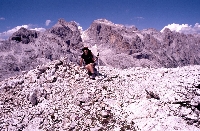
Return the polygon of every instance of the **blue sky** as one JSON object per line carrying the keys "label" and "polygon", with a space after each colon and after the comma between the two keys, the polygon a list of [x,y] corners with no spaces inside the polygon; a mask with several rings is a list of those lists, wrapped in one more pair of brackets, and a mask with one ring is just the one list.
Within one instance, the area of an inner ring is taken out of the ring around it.
{"label": "blue sky", "polygon": [[93,21],[97,19],[104,18],[116,24],[122,24],[128,26],[134,25],[140,30],[150,28],[154,28],[159,31],[167,26],[179,32],[183,28],[186,30],[191,30],[195,33],[200,33],[200,25],[197,23],[200,23],[200,0],[0,0],[0,38],[7,37],[9,31],[11,32],[18,29],[19,27],[24,26],[30,29],[34,29],[39,30],[51,28],[58,20],[59,18],[63,18],[67,21],[75,21],[80,24],[83,30],[87,29]]}

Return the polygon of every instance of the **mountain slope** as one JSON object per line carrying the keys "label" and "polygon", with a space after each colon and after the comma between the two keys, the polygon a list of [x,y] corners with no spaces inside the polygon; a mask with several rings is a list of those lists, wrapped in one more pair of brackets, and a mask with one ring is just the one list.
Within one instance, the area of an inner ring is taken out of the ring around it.
{"label": "mountain slope", "polygon": [[151,67],[165,67],[169,68],[181,66],[192,65],[200,65],[200,53],[199,55],[200,47],[200,36],[198,35],[185,34],[181,33],[173,32],[166,28],[162,33],[154,29],[139,30],[135,27],[129,28],[123,25],[115,24],[105,19],[99,19],[94,21],[91,25],[83,34],[83,41],[88,44],[92,46],[96,44],[104,61],[104,63],[108,63],[114,67],[125,68],[136,66]]}
{"label": "mountain slope", "polygon": [[65,20],[61,19],[50,29],[43,32],[39,32],[28,30],[24,28],[22,28],[16,32],[6,41],[0,42],[0,80],[2,80],[11,76],[19,74],[23,71],[26,71],[35,68],[36,66],[53,60],[60,59],[60,57],[64,56],[68,57],[69,62],[70,61],[77,62],[78,60],[78,55],[80,55],[80,48],[82,48],[82,46],[80,32],[76,23],[74,22],[66,22]]}
{"label": "mountain slope", "polygon": [[100,66],[100,75],[94,80],[89,79],[85,70],[79,70],[77,66],[72,63],[68,63],[66,57],[47,64],[39,66],[35,69],[25,72],[21,75],[4,80],[0,84],[0,130],[22,130],[26,131],[35,130],[89,130],[93,131],[102,130],[140,130],[144,131],[157,130],[191,130],[195,131],[199,130],[200,121],[200,87],[199,89],[200,81],[200,66],[188,66],[168,69],[166,68],[148,68],[136,67],[124,70],[111,67]]}
{"label": "mountain slope", "polygon": [[68,62],[73,62],[78,63],[81,53],[81,48],[85,45],[89,46],[90,48],[97,47],[95,54],[99,53],[100,65],[104,65],[112,67],[125,69],[131,67],[149,67],[158,68],[162,67],[171,68],[192,65],[200,65],[200,36],[197,34],[186,34],[173,32],[166,28],[162,33],[154,29],[139,30],[135,27],[128,28],[123,25],[113,23],[105,19],[101,19],[95,20],[87,30],[82,32],[78,29],[78,25],[75,21],[70,22],[60,19],[53,27],[43,32],[38,32],[29,30],[22,28],[16,32],[6,41],[0,42],[0,80],[19,74],[23,71],[27,71],[34,68],[38,65],[55,60],[59,59],[64,56],[68,57]]}

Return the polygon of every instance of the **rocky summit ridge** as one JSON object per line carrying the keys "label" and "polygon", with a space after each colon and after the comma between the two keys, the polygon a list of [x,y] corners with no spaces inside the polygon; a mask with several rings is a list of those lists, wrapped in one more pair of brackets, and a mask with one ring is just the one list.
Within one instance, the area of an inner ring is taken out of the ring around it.
{"label": "rocky summit ridge", "polygon": [[199,48],[200,50],[200,35],[185,34],[172,31],[166,28],[163,32],[158,31],[152,28],[143,30],[139,30],[134,26],[130,28],[123,25],[115,24],[107,20],[103,19],[99,19],[94,21],[91,25],[84,33],[83,37],[83,42],[88,43],[91,45],[95,45],[95,44],[99,47],[99,51],[101,55],[104,62],[115,67],[120,68],[125,68],[138,66],[147,67],[145,66],[152,67],[164,67],[171,68],[180,66],[193,65],[199,65],[200,61]]}
{"label": "rocky summit ridge", "polygon": [[84,69],[79,69],[77,65],[68,62],[67,57],[60,60],[56,60],[46,64],[38,66],[32,70],[24,72],[20,75],[12,77],[0,82],[0,131],[8,131],[40,131],[47,130],[51,131],[58,130],[60,131],[65,130],[111,131],[120,131],[124,130],[129,131],[139,130],[144,131],[158,130],[159,131],[163,130],[198,131],[200,128],[200,81],[200,66],[195,65],[176,68],[152,68],[134,67],[127,69],[119,69],[111,67],[99,66],[100,75],[96,77],[96,80],[91,80]]}

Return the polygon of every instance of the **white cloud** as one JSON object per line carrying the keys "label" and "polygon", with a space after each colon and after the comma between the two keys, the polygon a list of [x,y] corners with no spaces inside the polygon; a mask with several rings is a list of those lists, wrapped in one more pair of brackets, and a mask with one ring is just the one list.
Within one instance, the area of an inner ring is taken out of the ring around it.
{"label": "white cloud", "polygon": [[125,27],[130,28],[136,27],[137,26],[133,25],[126,24]]}
{"label": "white cloud", "polygon": [[33,30],[42,32],[46,30],[45,28],[32,28],[32,25],[24,25],[15,27],[14,28],[9,30],[2,33],[0,33],[0,39],[8,39],[8,37],[10,37],[13,33],[17,31],[21,28],[23,27],[30,30]]}
{"label": "white cloud", "polygon": [[43,28],[34,28],[29,30],[33,30],[38,31],[40,32],[43,32],[47,29]]}
{"label": "white cloud", "polygon": [[82,26],[80,26],[80,24],[76,22],[75,22],[77,25],[78,27],[78,29],[82,34],[83,30]]}
{"label": "white cloud", "polygon": [[18,26],[14,28],[9,30],[2,33],[0,33],[0,38],[2,39],[6,39],[10,36],[15,32],[19,30],[21,27],[28,28],[28,25],[21,25],[23,26]]}
{"label": "white cloud", "polygon": [[167,28],[168,28],[172,31],[174,31],[182,33],[189,34],[200,33],[200,24],[198,23],[197,22],[194,26],[186,24],[181,24],[181,25],[173,23],[174,24],[170,24],[164,27],[161,31],[162,33],[166,27]]}
{"label": "white cloud", "polygon": [[80,26],[78,26],[78,30],[83,31],[83,28]]}
{"label": "white cloud", "polygon": [[45,25],[48,26],[49,26],[49,25],[51,22],[51,20],[46,20]]}
{"label": "white cloud", "polygon": [[5,18],[4,17],[0,17],[0,20],[5,20]]}

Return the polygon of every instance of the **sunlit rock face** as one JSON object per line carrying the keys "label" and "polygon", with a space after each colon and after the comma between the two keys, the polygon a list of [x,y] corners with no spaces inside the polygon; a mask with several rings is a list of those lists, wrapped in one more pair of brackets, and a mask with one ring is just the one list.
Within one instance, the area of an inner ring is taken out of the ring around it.
{"label": "sunlit rock face", "polygon": [[90,48],[96,47],[95,53],[99,53],[100,64],[124,69],[131,67],[150,67],[157,68],[164,67],[168,68],[179,67],[190,65],[200,65],[200,57],[199,53],[200,45],[199,46],[200,38],[198,34],[186,34],[174,32],[166,28],[162,33],[152,28],[143,30],[138,30],[136,26],[129,27],[119,24],[115,24],[105,19],[100,19],[94,20],[88,29],[84,31],[79,31],[77,23],[73,21],[67,22],[63,19],[59,19],[57,23],[52,27],[44,32],[40,32],[26,29],[27,28],[21,28],[10,37],[9,40],[4,41],[0,41],[0,81],[11,76],[19,74],[23,71],[26,71],[34,68],[38,65],[54,60],[58,59],[63,56],[67,56],[69,62],[73,62],[78,63],[81,53],[81,48],[86,45]]}
{"label": "sunlit rock face", "polygon": [[162,33],[152,28],[143,30],[139,30],[135,27],[130,28],[123,25],[115,24],[110,21],[103,19],[99,19],[94,21],[88,29],[82,35],[83,41],[92,45],[96,44],[104,62],[115,67],[124,68],[138,66],[147,67],[145,66],[152,67],[165,67],[169,68],[181,66],[192,65],[200,65],[200,57],[199,53],[200,45],[200,39],[199,35],[195,35],[179,33],[168,30],[170,29],[165,29]]}
{"label": "sunlit rock face", "polygon": [[68,57],[68,61],[74,62],[77,63],[78,61],[78,57],[80,54],[81,49],[82,45],[82,40],[80,34],[80,32],[76,23],[74,22],[67,22],[62,19],[60,19],[52,28],[47,30],[44,32],[36,32],[38,31],[29,30],[25,28],[21,28],[10,37],[9,40],[0,42],[0,80],[19,74],[23,71],[26,71],[35,68],[36,66],[53,60],[60,59],[60,57],[64,56]]}
{"label": "sunlit rock face", "polygon": [[105,66],[98,67],[99,76],[96,76],[96,80],[91,80],[84,69],[79,69],[76,64],[68,62],[67,57],[38,66],[37,68],[24,72],[20,75],[6,79],[0,82],[0,130],[10,130],[8,131],[22,130],[27,131],[34,130],[89,130],[93,131],[102,130],[132,130],[130,131],[139,130],[145,131],[154,130],[181,130],[185,131],[192,130],[196,131],[200,129],[200,86],[200,66],[189,66],[174,68],[152,68],[134,67],[127,69],[121,69]]}

